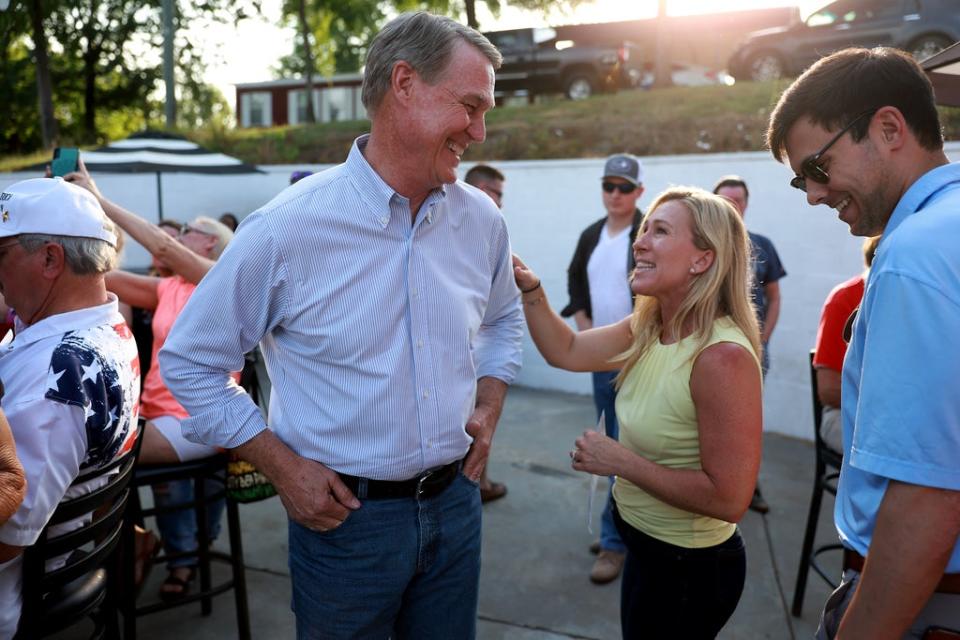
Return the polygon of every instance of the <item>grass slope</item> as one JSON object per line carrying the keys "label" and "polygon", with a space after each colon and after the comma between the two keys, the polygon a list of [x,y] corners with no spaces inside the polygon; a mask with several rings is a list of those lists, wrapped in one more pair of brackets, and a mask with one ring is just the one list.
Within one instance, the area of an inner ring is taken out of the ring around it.
{"label": "grass slope", "polygon": [[[788,81],[761,83],[739,83],[733,86],[681,87],[652,91],[629,91],[573,102],[557,97],[530,105],[495,108],[487,117],[487,141],[468,149],[465,161],[601,157],[624,150],[642,156],[762,150],[769,113]],[[189,138],[207,147],[258,164],[336,163],[344,160],[354,139],[369,129],[368,121],[285,127],[187,132]],[[946,140],[960,140],[960,108],[940,108]],[[46,152],[30,156],[0,158],[0,171],[9,171],[43,160]]]}
{"label": "grass slope", "polygon": [[[732,86],[681,87],[652,91],[629,91],[573,102],[557,97],[532,105],[500,107],[487,115],[487,139],[484,144],[471,147],[464,158],[469,161],[598,157],[627,150],[640,156],[763,150],[765,131],[771,109],[788,82],[742,83]],[[346,122],[321,125],[226,131],[219,135],[195,135],[198,142],[253,163],[336,163],[344,159],[354,138],[369,129],[367,122]],[[941,113],[947,140],[960,139],[960,109],[942,108]]]}

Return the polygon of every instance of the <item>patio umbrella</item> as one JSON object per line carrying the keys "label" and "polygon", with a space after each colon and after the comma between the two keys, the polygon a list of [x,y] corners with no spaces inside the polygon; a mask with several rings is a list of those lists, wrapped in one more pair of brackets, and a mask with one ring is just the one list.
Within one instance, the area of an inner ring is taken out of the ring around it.
{"label": "patio umbrella", "polygon": [[936,54],[922,61],[921,65],[925,70],[934,88],[937,103],[946,106],[960,106],[960,41]]}
{"label": "patio umbrella", "polygon": [[263,173],[259,169],[236,158],[210,151],[178,135],[148,130],[133,135],[126,139],[114,142],[92,151],[83,151],[80,156],[90,173],[154,173],[156,177],[159,219],[163,220],[162,173],[179,172],[215,174]]}

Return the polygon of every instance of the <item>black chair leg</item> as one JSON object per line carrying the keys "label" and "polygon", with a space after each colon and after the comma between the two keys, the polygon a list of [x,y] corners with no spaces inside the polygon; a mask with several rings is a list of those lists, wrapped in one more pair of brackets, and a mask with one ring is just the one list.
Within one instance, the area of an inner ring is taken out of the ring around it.
{"label": "black chair leg", "polygon": [[808,577],[812,551],[816,533],[824,488],[822,482],[825,469],[822,464],[817,464],[816,473],[804,537],[791,612],[794,617],[801,617],[805,590]]}
{"label": "black chair leg", "polygon": [[250,640],[251,636],[244,561],[240,523],[237,503],[227,498],[227,512],[232,570],[238,629],[238,637],[242,640]]}
{"label": "black chair leg", "polygon": [[[200,577],[201,592],[209,592],[212,585],[210,554],[210,547],[209,524],[207,520],[206,489],[206,482],[204,476],[194,478],[195,509],[197,529],[198,559],[198,566]],[[208,596],[201,599],[201,611],[203,616],[209,616],[212,611],[212,598]]]}
{"label": "black chair leg", "polygon": [[123,538],[122,562],[120,567],[121,587],[117,597],[118,609],[123,618],[123,640],[136,640],[136,600],[137,590],[135,584],[136,541],[135,526],[143,523],[141,504],[139,497],[139,487],[131,486],[124,527]]}

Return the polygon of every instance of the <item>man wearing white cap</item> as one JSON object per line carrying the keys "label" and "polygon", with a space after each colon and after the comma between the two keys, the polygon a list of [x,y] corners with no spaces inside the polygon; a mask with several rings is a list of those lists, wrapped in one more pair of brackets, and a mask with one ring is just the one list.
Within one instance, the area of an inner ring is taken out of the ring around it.
{"label": "man wearing white cap", "polygon": [[16,312],[15,337],[7,335],[0,345],[0,379],[5,390],[1,406],[9,421],[28,482],[27,496],[13,517],[0,528],[0,638],[13,637],[20,616],[21,560],[23,548],[33,544],[62,498],[92,490],[103,481],[95,479],[83,487],[69,487],[78,474],[103,466],[130,448],[135,441],[139,392],[139,368],[135,343],[117,307],[117,298],[106,291],[103,275],[117,264],[115,229],[91,193],[57,179],[40,178],[17,183],[0,192],[0,293]]}
{"label": "man wearing white cap", "polygon": [[[642,183],[642,166],[638,158],[627,153],[607,157],[601,182],[603,203],[607,215],[583,230],[568,270],[568,289],[570,301],[561,312],[562,317],[573,316],[579,331],[615,323],[630,314],[633,308],[633,299],[628,277],[635,267],[632,249],[632,243],[642,219],[642,212],[635,206],[644,190]],[[591,551],[599,554],[589,576],[594,583],[603,584],[615,580],[621,572],[625,557],[625,546],[615,528],[609,496],[602,518],[600,540],[591,546]],[[598,416],[604,416],[606,434],[615,440],[618,436],[618,425],[614,406],[616,395],[613,383],[618,371],[592,373],[594,400]]]}

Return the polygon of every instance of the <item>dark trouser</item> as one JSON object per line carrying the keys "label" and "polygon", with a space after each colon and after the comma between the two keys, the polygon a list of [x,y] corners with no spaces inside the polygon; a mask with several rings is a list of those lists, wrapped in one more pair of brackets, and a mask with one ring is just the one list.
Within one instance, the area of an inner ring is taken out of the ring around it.
{"label": "dark trouser", "polygon": [[621,619],[623,640],[646,638],[682,638],[686,640],[713,639],[735,610],[743,589],[746,567],[746,554],[742,538],[737,531],[726,541],[713,547],[689,549],[673,545],[648,536],[627,524],[614,510],[615,522],[627,547],[627,553],[621,588]]}

